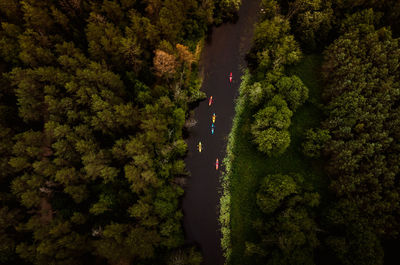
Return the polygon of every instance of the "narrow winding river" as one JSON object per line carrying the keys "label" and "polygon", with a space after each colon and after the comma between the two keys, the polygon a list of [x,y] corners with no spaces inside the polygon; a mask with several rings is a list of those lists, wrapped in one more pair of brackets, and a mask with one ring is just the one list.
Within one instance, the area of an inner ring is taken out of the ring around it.
{"label": "narrow winding river", "polygon": [[[185,236],[188,243],[197,243],[203,252],[205,265],[220,265],[224,263],[220,242],[221,235],[218,220],[218,207],[221,190],[219,180],[222,168],[217,172],[215,168],[215,162],[218,157],[220,164],[225,156],[227,137],[231,129],[234,115],[234,101],[238,93],[238,88],[240,84],[240,78],[245,67],[244,57],[251,44],[254,23],[258,15],[260,0],[242,0],[242,5],[239,12],[239,20],[234,24],[226,24],[212,30],[212,33],[204,48],[201,61],[203,80],[202,89],[208,96],[213,96],[214,101],[212,107],[208,106],[208,100],[201,102],[199,106],[195,111],[195,118],[198,122],[196,126],[191,129],[188,144],[189,151],[186,160],[186,165],[192,176],[188,179],[185,196],[183,202]],[[211,135],[212,113],[216,113],[215,134]],[[197,151],[197,145],[200,140],[203,146],[202,154]],[[233,72],[233,82],[229,83],[229,73]]]}

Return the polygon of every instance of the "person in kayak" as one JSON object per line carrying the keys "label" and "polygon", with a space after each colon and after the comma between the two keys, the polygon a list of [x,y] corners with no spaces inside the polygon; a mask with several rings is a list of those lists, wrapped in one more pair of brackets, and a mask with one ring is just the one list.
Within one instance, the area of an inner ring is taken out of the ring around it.
{"label": "person in kayak", "polygon": [[213,122],[212,124],[211,128],[211,132],[212,136],[214,133],[214,129],[215,127]]}
{"label": "person in kayak", "polygon": [[200,140],[198,146],[198,150],[201,154],[202,148],[202,144]]}
{"label": "person in kayak", "polygon": [[216,161],[216,165],[215,163],[216,169],[217,171],[219,167],[219,161],[217,157]]}
{"label": "person in kayak", "polygon": [[212,118],[212,123],[215,123],[216,116],[214,112]]}
{"label": "person in kayak", "polygon": [[211,95],[209,101],[209,105],[210,107],[213,102],[213,97]]}
{"label": "person in kayak", "polygon": [[230,72],[229,80],[231,84],[232,82],[232,72]]}

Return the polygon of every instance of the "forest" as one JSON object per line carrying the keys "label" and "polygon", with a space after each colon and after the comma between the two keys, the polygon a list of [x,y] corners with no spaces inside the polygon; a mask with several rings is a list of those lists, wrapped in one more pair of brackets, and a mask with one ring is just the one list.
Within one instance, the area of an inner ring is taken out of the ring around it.
{"label": "forest", "polygon": [[[184,161],[188,151],[186,140],[194,109],[206,95],[201,91],[200,58],[206,37],[212,27],[238,20],[239,0],[0,0],[0,264],[44,265],[97,264],[125,265],[136,264],[201,265],[204,258],[197,244],[186,244],[183,228],[182,199],[189,174]],[[232,130],[229,136],[222,180],[223,191],[220,201],[221,244],[227,264],[236,265],[323,265],[397,265],[400,239],[400,2],[396,0],[261,0],[259,19],[254,28],[252,47],[246,54],[247,69],[242,78]]]}
{"label": "forest", "polygon": [[184,192],[182,180],[188,175],[184,162],[187,146],[183,138],[186,122],[194,105],[205,96],[200,90],[201,81],[198,76],[199,60],[202,44],[209,27],[233,19],[239,7],[239,0],[216,0],[212,1],[188,0],[114,0],[0,0],[0,109],[0,264],[193,264],[201,264],[202,254],[193,246],[184,245],[180,200]]}
{"label": "forest", "polygon": [[248,69],[242,80],[233,128],[228,142],[227,171],[223,178],[224,192],[221,201],[222,244],[228,264],[344,264],[373,265],[398,263],[398,249],[400,245],[400,168],[400,133],[400,45],[399,32],[400,1],[289,0],[291,1],[262,0],[260,20],[255,27],[252,47],[246,56]]}

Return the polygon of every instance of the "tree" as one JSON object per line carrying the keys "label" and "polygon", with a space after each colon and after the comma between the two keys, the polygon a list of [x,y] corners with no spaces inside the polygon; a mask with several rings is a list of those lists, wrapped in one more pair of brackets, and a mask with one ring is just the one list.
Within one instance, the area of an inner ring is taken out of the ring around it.
{"label": "tree", "polygon": [[260,190],[257,194],[257,204],[261,211],[266,214],[271,214],[281,205],[283,200],[287,197],[298,193],[298,188],[296,183],[294,179],[286,175],[276,174],[278,175],[271,175],[263,179],[260,188]]}
{"label": "tree", "polygon": [[181,36],[183,27],[182,22],[185,21],[185,9],[184,2],[178,2],[171,0],[167,0],[163,2],[163,6],[158,14],[159,16],[158,22],[158,26],[160,29],[162,36],[167,40],[171,42],[177,42]]}
{"label": "tree", "polygon": [[315,247],[319,244],[316,233],[316,224],[313,218],[312,209],[319,205],[319,195],[305,188],[303,177],[296,175],[292,176],[276,174],[274,175],[269,175],[262,180],[257,196],[257,205],[263,214],[263,217],[256,220],[253,225],[258,234],[259,238],[258,242],[246,242],[246,249],[245,253],[252,256],[265,257],[268,264],[313,264],[313,252]]}
{"label": "tree", "polygon": [[180,138],[182,135],[182,130],[185,123],[185,113],[183,109],[179,108],[178,108],[174,110],[173,114],[175,129],[175,134],[177,138]]}
{"label": "tree", "polygon": [[[49,65],[54,64],[56,58],[55,57],[51,47],[57,43],[55,38],[50,39],[46,36],[28,28],[18,37],[19,45],[21,51],[19,54],[19,58],[25,65],[34,67],[41,66],[45,66]],[[13,69],[16,70],[17,68]]]}
{"label": "tree", "polygon": [[80,258],[84,252],[88,251],[87,246],[87,238],[71,230],[72,228],[70,221],[64,221],[56,220],[46,225],[42,225],[37,217],[31,217],[31,218],[24,228],[25,230],[35,229],[34,238],[34,242],[31,244],[22,243],[17,246],[16,251],[20,256],[36,264],[45,264],[52,261],[55,264],[66,264],[70,263],[79,264],[83,264]]}
{"label": "tree", "polygon": [[[17,227],[21,220],[22,215],[18,209],[11,209],[7,206],[5,206],[0,208],[0,240],[1,238],[0,245],[0,262],[6,264],[10,264],[14,262],[19,262],[16,255],[15,250],[16,245],[18,241],[17,240],[17,235],[15,227]],[[4,203],[6,201],[3,194],[2,202]]]}
{"label": "tree", "polygon": [[306,138],[304,143],[303,144],[303,148],[304,154],[310,157],[314,157],[317,158],[321,156],[321,152],[326,143],[331,139],[330,135],[328,130],[319,129],[313,130],[315,129],[310,129],[306,132],[305,136]]}
{"label": "tree", "polygon": [[136,38],[122,38],[121,41],[121,51],[124,56],[127,60],[127,61],[133,68],[134,72],[138,73],[140,69],[141,70],[143,62],[141,58],[142,52],[143,52]]}
{"label": "tree", "polygon": [[156,50],[155,52],[155,56],[153,62],[156,72],[157,75],[160,76],[170,77],[176,72],[176,68],[177,66],[175,56],[167,53],[161,50]]}
{"label": "tree", "polygon": [[21,4],[21,8],[24,15],[24,19],[27,24],[27,26],[34,29],[48,31],[52,28],[54,24],[54,20],[50,16],[51,13],[48,6],[40,1],[22,1]]}
{"label": "tree", "polygon": [[265,108],[257,112],[254,116],[254,121],[251,127],[251,131],[254,138],[254,141],[257,145],[259,150],[271,156],[272,155],[276,156],[283,153],[290,144],[290,136],[287,130],[290,124],[290,120],[292,113],[287,106],[286,102],[279,96],[275,96],[267,105]]}
{"label": "tree", "polygon": [[358,264],[384,264],[384,251],[380,241],[376,234],[371,231],[357,231],[358,229],[354,227],[354,231],[349,231],[350,234],[347,234],[346,237],[332,236],[327,238],[327,244],[332,250],[338,258],[344,264],[348,265],[357,263]]}
{"label": "tree", "polygon": [[122,40],[122,32],[117,26],[112,23],[108,22],[106,17],[101,14],[95,13],[91,13],[89,18],[89,22],[86,28],[86,36],[89,46],[89,52],[92,59],[98,61],[105,60],[106,62],[110,62],[117,66],[119,61],[124,61],[122,56],[121,51],[120,45]]}
{"label": "tree", "polygon": [[321,2],[321,0],[296,0],[289,2],[289,9],[287,14],[287,18],[289,19],[294,15],[301,11],[302,10],[309,8],[316,8],[320,6]]}
{"label": "tree", "polygon": [[278,89],[279,94],[282,95],[285,100],[288,104],[288,105],[293,112],[300,106],[308,99],[308,89],[303,83],[300,78],[294,75],[290,77],[283,76],[277,83],[276,86]]}
{"label": "tree", "polygon": [[290,136],[289,132],[285,130],[283,131],[277,130],[273,128],[268,128],[268,129],[258,132],[253,133],[254,137],[255,137],[254,142],[258,145],[258,149],[263,152],[270,156],[277,156],[281,154],[286,150],[290,143]]}
{"label": "tree", "polygon": [[247,85],[246,87],[249,99],[252,106],[253,107],[258,107],[262,104],[271,99],[276,93],[276,87],[269,82],[269,81],[265,80],[264,82],[256,82],[251,85]]}
{"label": "tree", "polygon": [[262,0],[261,3],[263,17],[266,19],[270,19],[278,15],[279,13],[280,7],[276,0]]}
{"label": "tree", "polygon": [[[139,13],[135,12],[129,12],[129,25],[126,27],[125,32],[126,38],[132,39],[137,41],[140,46],[145,54],[153,50],[155,46],[159,43],[160,39],[160,28],[155,25],[147,16],[143,16]],[[156,15],[160,11],[156,11]],[[150,1],[154,3],[157,1]]]}
{"label": "tree", "polygon": [[289,10],[286,17],[293,21],[294,26],[293,27],[297,37],[301,43],[303,48],[309,51],[314,50],[325,43],[331,30],[335,12],[331,6],[331,1],[309,0],[297,0],[289,3]]}
{"label": "tree", "polygon": [[80,203],[87,199],[88,195],[87,189],[85,185],[69,185],[65,187],[64,191],[65,193],[70,195],[74,201],[76,203]]}
{"label": "tree", "polygon": [[19,109],[19,114],[26,122],[31,121],[38,121],[42,118],[44,107],[43,96],[44,96],[42,91],[39,87],[38,81],[36,77],[36,72],[33,70],[24,70],[16,68],[8,75],[13,85],[17,85],[16,94],[18,99]]}
{"label": "tree", "polygon": [[241,0],[215,0],[215,2],[214,20],[216,24],[220,24],[225,21],[231,21],[235,19],[235,15],[237,15],[237,11],[238,11],[241,4]]}
{"label": "tree", "polygon": [[268,19],[258,24],[254,33],[254,43],[250,51],[246,56],[247,61],[251,70],[255,70],[257,67],[257,73],[265,75],[265,72],[272,69],[282,71],[285,65],[290,65],[296,62],[298,62],[301,57],[301,52],[293,36],[288,34],[290,29],[289,22],[280,16],[276,16],[271,19]]}
{"label": "tree", "polygon": [[91,213],[95,215],[98,215],[110,210],[113,204],[113,202],[112,197],[106,194],[101,194],[99,200],[99,201],[92,205],[92,206],[89,211]]}
{"label": "tree", "polygon": [[18,44],[18,37],[20,33],[21,35],[21,28],[17,25],[5,22],[2,22],[1,24],[0,45],[0,53],[2,56],[3,60],[4,60],[9,63],[16,64],[17,64],[18,60],[18,53],[20,52],[20,48]]}
{"label": "tree", "polygon": [[[187,0],[183,1],[133,0],[114,1],[44,0],[8,1],[0,0],[1,25],[0,30],[0,86],[0,181],[3,188],[0,193],[0,240],[0,263],[17,264],[80,264],[107,261],[111,264],[148,263],[166,263],[171,253],[183,245],[182,218],[179,201],[184,191],[175,183],[176,178],[187,174],[183,158],[188,148],[182,137],[182,131],[190,104],[201,97],[199,80],[191,69],[198,58],[192,53],[212,20],[214,3],[210,1]],[[202,261],[198,253],[188,249],[185,253],[185,263],[198,264]]]}
{"label": "tree", "polygon": [[102,238],[95,241],[93,243],[97,255],[107,258],[111,263],[131,262],[136,259],[141,258],[152,258],[154,255],[154,247],[160,242],[160,238],[155,230],[147,230],[142,227],[136,227],[125,224],[112,223],[106,226],[102,233]]}
{"label": "tree", "polygon": [[185,46],[181,44],[176,44],[176,48],[178,53],[179,59],[181,61],[187,64],[189,67],[190,68],[192,63],[195,61],[195,58],[192,52]]}

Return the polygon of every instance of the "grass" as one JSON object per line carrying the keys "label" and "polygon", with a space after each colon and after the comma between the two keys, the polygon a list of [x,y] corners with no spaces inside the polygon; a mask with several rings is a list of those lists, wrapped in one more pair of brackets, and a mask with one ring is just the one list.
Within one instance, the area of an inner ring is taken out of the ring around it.
{"label": "grass", "polygon": [[301,173],[307,182],[311,183],[319,193],[324,193],[327,185],[327,180],[324,176],[321,161],[309,159],[302,154],[302,144],[304,137],[304,133],[307,129],[319,126],[323,117],[320,107],[321,97],[320,67],[322,59],[321,55],[308,55],[296,66],[288,69],[287,74],[297,74],[309,89],[309,98],[305,104],[297,110],[292,119],[291,127],[289,129],[291,136],[291,144],[284,154],[278,157],[268,157],[257,150],[251,141],[250,128],[252,114],[243,99],[239,99],[241,105],[240,110],[234,120],[233,130],[230,137],[235,141],[230,141],[228,149],[229,167],[226,178],[229,182],[229,188],[230,209],[229,213],[230,227],[230,264],[237,265],[257,264],[256,261],[244,255],[245,242],[253,240],[257,236],[252,228],[252,222],[260,215],[256,203],[256,193],[261,179],[269,174],[281,173],[285,174],[292,173]]}

